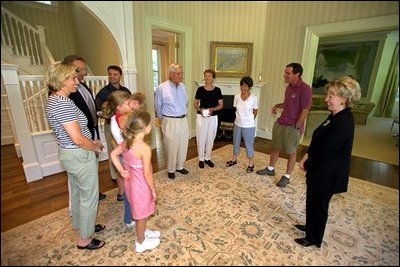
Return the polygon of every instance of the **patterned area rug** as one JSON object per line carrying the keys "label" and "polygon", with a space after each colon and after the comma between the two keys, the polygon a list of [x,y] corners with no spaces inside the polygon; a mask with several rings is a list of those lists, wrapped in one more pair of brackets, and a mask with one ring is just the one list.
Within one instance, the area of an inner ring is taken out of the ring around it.
{"label": "patterned area rug", "polygon": [[[366,125],[355,124],[355,134],[352,151],[352,156],[360,157],[399,166],[399,155],[398,138],[393,138],[393,134],[398,133],[398,127],[394,126],[392,132],[391,129],[393,119],[389,118],[368,117]],[[303,145],[309,146],[311,139],[310,137],[304,137],[302,141]]]}
{"label": "patterned area rug", "polygon": [[[162,236],[160,246],[154,250],[139,254],[134,253],[133,243],[136,237],[134,229],[127,229],[123,223],[123,204],[116,201],[116,189],[107,192],[107,198],[100,203],[98,222],[106,224],[107,228],[94,236],[107,242],[104,248],[94,251],[78,250],[75,245],[76,232],[71,228],[71,222],[66,208],[1,234],[1,265],[8,265],[193,265],[344,265],[348,266],[357,265],[399,265],[399,191],[357,179],[351,178],[348,193],[333,196],[331,203],[324,241],[321,248],[300,246],[293,240],[304,235],[292,225],[305,222],[305,174],[296,167],[289,185],[282,189],[275,185],[287,165],[284,159],[278,160],[276,177],[260,176],[254,173],[248,175],[245,171],[246,167],[245,152],[243,147],[237,165],[226,169],[225,162],[231,158],[232,146],[228,145],[213,152],[214,168],[199,169],[197,159],[188,160],[185,167],[191,172],[187,177],[178,173],[175,180],[167,179],[165,170],[155,174],[156,184],[158,192],[157,213],[147,221],[148,228],[161,231]],[[256,152],[255,161],[256,169],[264,168],[269,155]]]}

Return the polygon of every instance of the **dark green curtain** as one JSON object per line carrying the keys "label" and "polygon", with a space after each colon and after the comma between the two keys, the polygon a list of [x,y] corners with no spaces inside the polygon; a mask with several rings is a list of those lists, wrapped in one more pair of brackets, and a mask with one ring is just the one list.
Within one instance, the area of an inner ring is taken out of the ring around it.
{"label": "dark green curtain", "polygon": [[399,86],[399,43],[397,43],[395,48],[389,69],[385,82],[384,88],[376,110],[376,117],[392,117],[393,108],[395,100]]}

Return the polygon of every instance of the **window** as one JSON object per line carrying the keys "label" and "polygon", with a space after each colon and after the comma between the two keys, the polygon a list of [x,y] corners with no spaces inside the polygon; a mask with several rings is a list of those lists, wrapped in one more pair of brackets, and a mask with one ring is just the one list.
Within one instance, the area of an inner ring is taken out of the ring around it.
{"label": "window", "polygon": [[152,51],[152,57],[153,75],[153,84],[154,92],[160,83],[160,58],[159,51],[157,48],[153,48]]}
{"label": "window", "polygon": [[52,1],[34,1],[40,3],[47,5],[52,5]]}
{"label": "window", "polygon": [[13,1],[17,4],[25,6],[30,7],[36,8],[49,11],[54,11],[54,12],[58,11],[58,2],[56,1]]}
{"label": "window", "polygon": [[395,118],[393,117],[398,117],[399,115],[399,88],[398,88],[394,104],[392,112],[392,117]]}

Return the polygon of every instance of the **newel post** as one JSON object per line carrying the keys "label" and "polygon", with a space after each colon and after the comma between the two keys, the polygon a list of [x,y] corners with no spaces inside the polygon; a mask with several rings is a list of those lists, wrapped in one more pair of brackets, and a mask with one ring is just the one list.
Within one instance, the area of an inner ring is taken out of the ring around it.
{"label": "newel post", "polygon": [[30,182],[42,179],[43,177],[40,165],[37,158],[34,143],[28,125],[28,121],[23,104],[23,100],[20,88],[18,74],[17,75],[18,66],[7,64],[1,64],[1,74],[7,94],[10,108],[14,122],[16,134],[18,139],[23,161],[22,163],[27,183]]}

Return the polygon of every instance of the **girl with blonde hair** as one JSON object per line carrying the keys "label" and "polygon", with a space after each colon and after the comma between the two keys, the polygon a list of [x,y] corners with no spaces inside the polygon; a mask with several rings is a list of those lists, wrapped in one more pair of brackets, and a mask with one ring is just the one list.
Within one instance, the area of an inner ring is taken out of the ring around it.
{"label": "girl with blonde hair", "polygon": [[[148,112],[139,110],[132,113],[128,118],[126,128],[123,132],[123,136],[125,141],[111,152],[111,158],[116,168],[124,179],[125,190],[127,198],[131,207],[131,212],[133,217],[136,221],[136,234],[135,251],[139,253],[156,248],[160,243],[160,232],[146,229],[146,221],[148,217],[155,213],[155,209],[156,191],[154,182],[152,165],[151,161],[152,149],[144,140],[145,136],[151,132],[150,115]],[[124,162],[124,169],[118,157],[123,154]]]}

